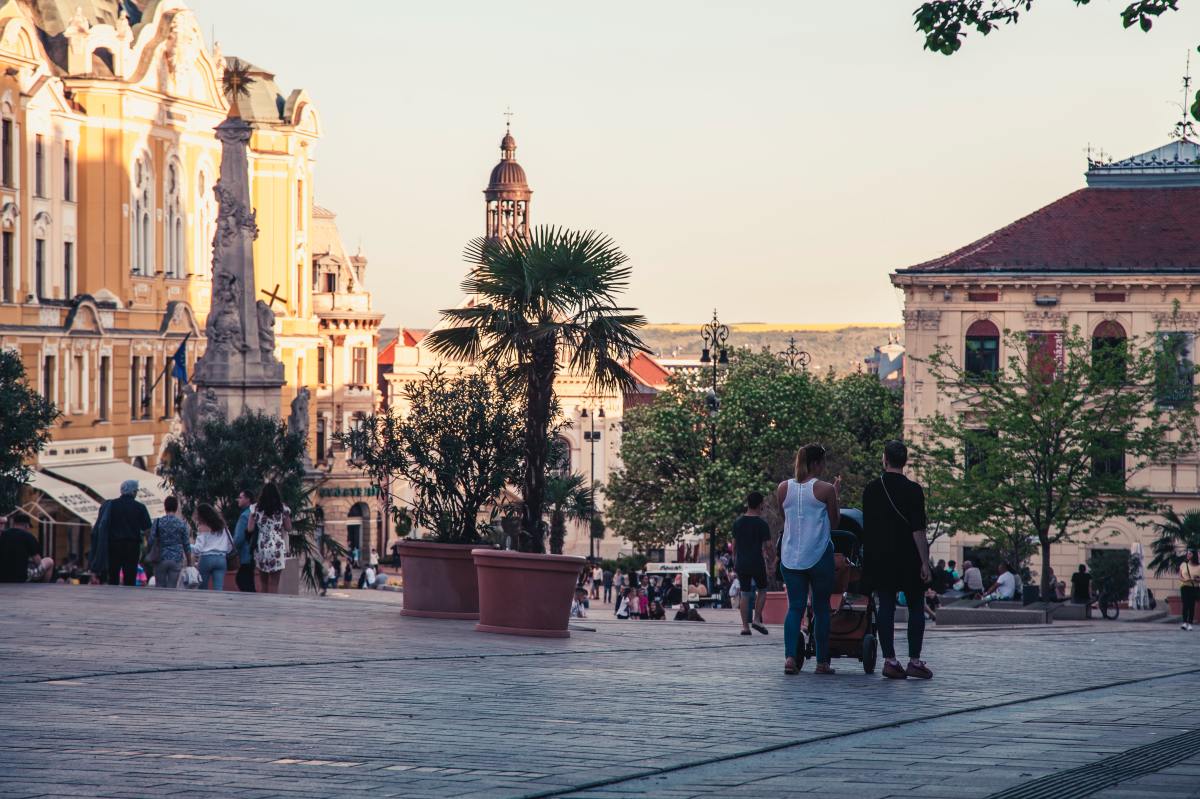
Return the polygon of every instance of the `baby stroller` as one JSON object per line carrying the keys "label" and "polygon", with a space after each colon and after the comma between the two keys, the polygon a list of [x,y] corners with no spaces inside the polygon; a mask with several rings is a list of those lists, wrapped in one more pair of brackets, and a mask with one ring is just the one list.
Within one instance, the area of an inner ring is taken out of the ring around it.
{"label": "baby stroller", "polygon": [[[829,648],[831,658],[852,657],[860,660],[866,674],[874,673],[877,663],[877,637],[876,608],[873,593],[861,593],[862,563],[861,526],[856,517],[843,510],[841,525],[852,529],[833,530],[831,534],[835,552],[835,578],[834,591],[830,597],[831,615]],[[811,601],[807,607],[799,649],[796,655],[797,666],[802,668],[805,658],[815,658],[815,643],[811,634],[813,611]]]}

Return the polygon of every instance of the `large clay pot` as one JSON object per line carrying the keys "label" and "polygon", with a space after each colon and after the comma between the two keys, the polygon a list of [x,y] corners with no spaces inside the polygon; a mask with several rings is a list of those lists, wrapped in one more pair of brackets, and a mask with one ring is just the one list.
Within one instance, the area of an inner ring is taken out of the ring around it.
{"label": "large clay pot", "polygon": [[788,610],[788,603],[786,591],[775,591],[773,592],[767,592],[763,612],[763,620],[765,624],[783,624]]}
{"label": "large clay pot", "polygon": [[479,618],[479,594],[472,551],[478,545],[437,543],[432,541],[404,540],[399,543],[403,582],[403,608],[400,615],[431,618],[475,620]]}
{"label": "large clay pot", "polygon": [[479,597],[479,621],[475,630],[503,634],[548,637],[569,637],[568,624],[571,604],[580,571],[587,561],[582,557],[536,554],[475,548],[472,552],[478,581]]}
{"label": "large clay pot", "polygon": [[[1168,606],[1171,616],[1182,616],[1182,601],[1177,591],[1168,595],[1167,600]],[[1200,609],[1200,600],[1197,600],[1195,607]]]}

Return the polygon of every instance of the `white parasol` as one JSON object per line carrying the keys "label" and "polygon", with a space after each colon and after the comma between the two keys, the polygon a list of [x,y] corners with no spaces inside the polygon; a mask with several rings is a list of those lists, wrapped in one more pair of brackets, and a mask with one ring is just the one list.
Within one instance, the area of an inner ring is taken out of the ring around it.
{"label": "white parasol", "polygon": [[1136,564],[1136,575],[1131,588],[1129,599],[1129,607],[1136,609],[1149,609],[1149,600],[1145,577],[1143,546],[1141,542],[1136,542],[1131,545],[1131,558]]}

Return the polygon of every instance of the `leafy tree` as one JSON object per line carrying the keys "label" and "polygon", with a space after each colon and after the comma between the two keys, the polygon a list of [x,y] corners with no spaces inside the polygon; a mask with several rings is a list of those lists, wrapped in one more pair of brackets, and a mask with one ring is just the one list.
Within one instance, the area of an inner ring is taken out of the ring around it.
{"label": "leafy tree", "polygon": [[25,370],[17,352],[0,348],[0,408],[4,408],[0,427],[0,509],[12,508],[17,503],[19,488],[29,480],[30,471],[27,465],[50,439],[50,427],[62,413],[49,401],[43,398],[27,384]]}
{"label": "leafy tree", "polygon": [[[627,413],[621,453],[623,465],[609,480],[607,519],[617,533],[645,548],[672,545],[684,532],[716,528],[723,531],[742,508],[747,494],[755,489],[767,495],[767,517],[778,526],[782,518],[772,489],[792,474],[795,450],[806,443],[819,442],[830,448],[830,472],[843,475],[845,504],[855,505],[864,485],[878,471],[883,441],[901,435],[901,398],[869,375],[819,378],[790,368],[770,354],[738,350],[719,385],[715,415],[699,377],[676,377],[652,404]],[[714,424],[717,435],[716,460],[711,458],[711,433]]]}
{"label": "leafy tree", "polygon": [[[1035,0],[936,0],[923,3],[913,14],[915,26],[925,37],[925,49],[949,55],[956,52],[971,29],[985,36],[1001,25],[1015,24],[1022,14],[1031,12]],[[1137,25],[1143,31],[1149,31],[1157,18],[1166,12],[1178,9],[1180,0],[1131,0],[1121,12],[1122,24],[1127,28]],[[1087,5],[1091,0],[1073,0],[1077,6]]]}
{"label": "leafy tree", "polygon": [[207,419],[199,427],[167,442],[158,473],[181,501],[182,510],[189,517],[196,506],[202,503],[211,504],[220,512],[230,528],[234,527],[241,512],[237,505],[237,494],[244,489],[256,493],[268,481],[275,481],[292,514],[293,530],[289,544],[289,555],[302,558],[301,576],[314,591],[320,584],[325,554],[344,554],[344,548],[329,536],[318,536],[320,514],[311,497],[315,487],[306,485],[303,461],[305,442],[298,434],[288,431],[285,424],[276,418],[262,413],[245,413],[232,421],[216,418]]}
{"label": "leafy tree", "polygon": [[545,548],[544,512],[554,381],[561,367],[590,377],[594,387],[619,390],[632,387],[633,379],[624,365],[634,352],[645,349],[636,331],[645,324],[644,317],[618,305],[617,298],[627,285],[631,272],[625,256],[610,238],[594,232],[579,232],[541,225],[528,238],[476,239],[467,246],[466,257],[472,268],[462,287],[476,301],[468,306],[442,311],[442,317],[453,325],[433,332],[426,339],[435,352],[460,360],[476,362],[501,374],[503,385],[518,391],[525,414],[522,479],[522,534],[518,545],[522,551],[543,552]]}
{"label": "leafy tree", "polygon": [[606,516],[609,526],[632,545],[636,553],[667,546],[697,524],[702,479],[707,468],[708,431],[704,398],[687,376],[675,375],[651,404],[630,409],[623,418],[626,428],[621,443],[622,466],[611,474],[604,490],[608,501]]}
{"label": "leafy tree", "polygon": [[435,369],[403,389],[408,411],[402,419],[389,408],[385,413],[367,417],[360,426],[336,437],[358,455],[355,464],[364,471],[392,505],[391,487],[398,479],[407,482],[414,492],[411,506],[402,510],[419,527],[431,531],[435,540],[448,543],[474,543],[490,535],[491,520],[480,520],[483,510],[497,501],[506,485],[520,476],[523,429],[520,411],[510,402],[494,377],[477,373],[452,376],[442,369]]}
{"label": "leafy tree", "polygon": [[547,478],[546,485],[546,504],[550,521],[550,551],[554,554],[562,554],[565,538],[567,521],[592,521],[595,510],[595,491],[586,484],[586,478],[579,473],[566,474],[558,473]]}
{"label": "leafy tree", "polygon": [[1186,550],[1193,549],[1200,550],[1200,511],[1189,511],[1181,517],[1172,509],[1166,509],[1163,514],[1164,521],[1155,525],[1157,536],[1151,545],[1153,556],[1148,565],[1159,578],[1167,573],[1177,571],[1184,558]]}
{"label": "leafy tree", "polygon": [[928,434],[917,447],[921,474],[935,500],[935,510],[956,530],[980,533],[1000,549],[1020,555],[1032,537],[1041,549],[1041,589],[1048,596],[1051,545],[1091,534],[1109,519],[1122,517],[1136,523],[1159,508],[1147,489],[1130,485],[1127,479],[1151,464],[1168,461],[1194,449],[1196,441],[1195,400],[1161,402],[1159,375],[1164,354],[1153,342],[1127,340],[1093,352],[1093,343],[1075,331],[1060,333],[1061,357],[1048,347],[1055,340],[1007,330],[1004,337],[1010,356],[998,372],[976,374],[955,363],[942,347],[926,361],[939,393],[949,398],[953,412],[937,412],[921,421]]}

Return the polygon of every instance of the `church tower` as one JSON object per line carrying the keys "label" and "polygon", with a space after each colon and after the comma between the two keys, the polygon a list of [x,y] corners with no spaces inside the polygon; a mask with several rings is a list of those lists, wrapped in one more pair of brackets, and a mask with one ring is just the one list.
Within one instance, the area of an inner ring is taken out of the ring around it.
{"label": "church tower", "polygon": [[506,133],[501,142],[501,160],[492,170],[488,186],[484,191],[486,202],[486,236],[490,238],[503,239],[513,236],[529,237],[529,213],[532,191],[529,187],[524,170],[517,162],[515,156],[517,143],[506,125]]}

